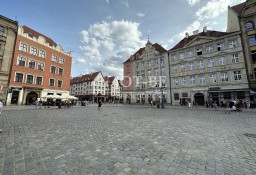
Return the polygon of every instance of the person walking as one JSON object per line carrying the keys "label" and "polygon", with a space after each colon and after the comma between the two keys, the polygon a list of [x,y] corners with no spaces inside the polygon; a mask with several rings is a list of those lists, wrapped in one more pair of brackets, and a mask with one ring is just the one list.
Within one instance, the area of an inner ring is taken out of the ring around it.
{"label": "person walking", "polygon": [[102,103],[100,99],[98,102],[98,110],[100,110],[102,105]]}
{"label": "person walking", "polygon": [[37,110],[39,103],[39,102],[37,99],[35,102],[35,106]]}
{"label": "person walking", "polygon": [[1,99],[0,101],[0,114],[2,113],[3,107],[3,103]]}

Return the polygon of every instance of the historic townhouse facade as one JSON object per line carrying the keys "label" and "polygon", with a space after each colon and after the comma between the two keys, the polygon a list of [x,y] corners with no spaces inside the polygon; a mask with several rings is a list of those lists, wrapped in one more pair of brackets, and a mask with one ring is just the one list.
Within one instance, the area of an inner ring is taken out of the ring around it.
{"label": "historic townhouse facade", "polygon": [[188,101],[196,102],[200,105],[204,105],[206,102],[215,101],[220,105],[232,99],[249,99],[249,89],[245,65],[243,50],[241,41],[240,32],[232,32],[232,33],[213,31],[207,31],[206,26],[202,33],[195,33],[190,37],[187,33],[185,38],[180,41],[176,46],[169,50],[170,70],[170,76],[172,99],[173,105],[183,104]]}
{"label": "historic townhouse facade", "polygon": [[106,87],[105,85],[105,97],[106,97],[105,101],[110,102],[116,100],[118,100],[119,102],[121,95],[121,90],[119,82],[117,78],[112,76],[113,77],[106,77],[108,76],[104,77]]}
{"label": "historic townhouse facade", "polygon": [[18,31],[18,22],[5,17],[0,15],[0,100],[4,101],[4,104],[6,101],[8,92],[9,76],[10,78],[12,60],[14,52],[15,45],[17,33]]}
{"label": "historic townhouse facade", "polygon": [[256,45],[256,27],[255,29],[256,21],[256,1],[254,0],[248,0],[245,2],[228,8],[228,25],[227,32],[241,31],[242,36],[242,40],[245,57],[245,61],[246,65],[248,78],[251,91],[251,100],[256,99]]}
{"label": "historic townhouse facade", "polygon": [[[129,86],[129,91],[125,91],[125,86],[123,87],[123,91],[124,101],[127,103],[149,103],[152,101],[164,100],[162,101],[165,102],[170,103],[170,90],[169,86],[168,57],[168,52],[161,46],[157,43],[153,44],[148,41],[144,48],[139,49],[135,54],[124,63],[124,77],[126,77],[129,70],[129,75],[131,83],[130,82],[131,89]],[[132,71],[128,68],[132,67]],[[123,85],[127,85],[127,83]]]}
{"label": "historic townhouse facade", "polygon": [[26,26],[18,27],[18,32],[15,49],[13,60],[12,69],[10,78],[9,91],[7,99],[7,104],[16,104],[20,105],[25,104],[32,104],[39,98],[49,95],[65,95],[69,94],[70,85],[70,81],[71,67],[72,59],[71,52],[65,52],[60,45],[56,44],[53,40],[46,36]]}

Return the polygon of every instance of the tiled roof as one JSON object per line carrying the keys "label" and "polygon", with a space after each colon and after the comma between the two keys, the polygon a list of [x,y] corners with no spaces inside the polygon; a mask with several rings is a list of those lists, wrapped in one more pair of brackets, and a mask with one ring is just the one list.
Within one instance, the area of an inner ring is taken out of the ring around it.
{"label": "tiled roof", "polygon": [[209,30],[206,32],[202,32],[198,34],[189,36],[186,39],[186,37],[184,38],[177,44],[171,49],[169,51],[177,49],[182,48],[185,46],[194,39],[199,36],[217,37],[219,37],[230,34],[231,33],[226,32],[214,31],[209,31]]}
{"label": "tiled roof", "polygon": [[239,16],[241,14],[244,8],[245,4],[245,2],[244,2],[240,4],[238,4],[236,5],[231,7]]}
{"label": "tiled roof", "polygon": [[83,82],[93,81],[100,72],[101,74],[100,70],[99,72],[96,72],[92,73],[79,76],[75,77],[72,78],[70,82],[70,84],[73,84]]}
{"label": "tiled roof", "polygon": [[27,33],[30,37],[34,37],[38,38],[39,36],[43,36],[45,38],[47,43],[49,43],[50,46],[57,46],[57,44],[50,38],[32,29],[24,25],[23,27],[22,25],[22,27],[24,31],[24,33]]}
{"label": "tiled roof", "polygon": [[[133,57],[136,59],[137,59],[136,55],[138,54],[141,55],[145,48],[144,46],[143,48],[141,48],[136,52],[128,59],[123,63],[125,63],[130,62]],[[168,50],[165,50],[162,46],[157,43],[153,44],[152,47],[153,47],[160,53],[166,52]]]}
{"label": "tiled roof", "polygon": [[108,76],[104,77],[104,80],[107,81],[109,82],[107,83],[112,83],[115,78],[114,76],[110,77],[106,77]]}

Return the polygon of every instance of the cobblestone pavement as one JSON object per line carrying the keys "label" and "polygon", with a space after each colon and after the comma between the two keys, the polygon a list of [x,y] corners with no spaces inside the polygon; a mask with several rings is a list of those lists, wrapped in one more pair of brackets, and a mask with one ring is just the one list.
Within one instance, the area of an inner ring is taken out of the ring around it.
{"label": "cobblestone pavement", "polygon": [[13,174],[36,174],[41,175],[50,174],[54,175],[63,174],[91,174],[95,175],[104,174],[122,175],[127,174],[149,175],[176,174],[188,175],[215,174],[256,174],[256,139],[252,135],[246,136],[245,133],[256,134],[256,113],[248,111],[237,114],[226,114],[222,111],[195,109],[176,108],[158,109],[141,106],[105,106],[99,111],[96,106],[62,109],[42,109],[4,110],[0,117],[0,128],[4,129],[0,136],[0,174],[6,175]]}

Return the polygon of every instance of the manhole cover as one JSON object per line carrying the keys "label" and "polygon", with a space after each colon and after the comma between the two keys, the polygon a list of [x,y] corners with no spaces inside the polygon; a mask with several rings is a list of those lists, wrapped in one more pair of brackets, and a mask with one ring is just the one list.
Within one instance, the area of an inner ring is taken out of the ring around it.
{"label": "manhole cover", "polygon": [[244,135],[248,137],[256,138],[256,134],[245,133]]}

